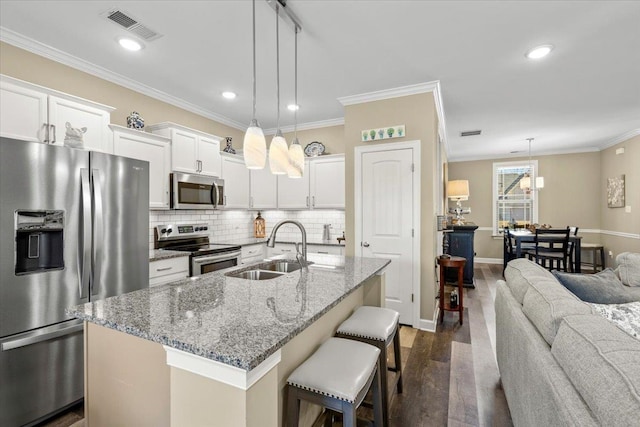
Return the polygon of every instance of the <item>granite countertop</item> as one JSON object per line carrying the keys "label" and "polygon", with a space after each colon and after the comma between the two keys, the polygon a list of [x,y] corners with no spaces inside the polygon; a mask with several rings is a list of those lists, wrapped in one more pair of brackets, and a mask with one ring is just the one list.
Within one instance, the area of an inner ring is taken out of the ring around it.
{"label": "granite countertop", "polygon": [[254,368],[350,294],[364,282],[389,264],[390,260],[374,258],[344,257],[335,255],[309,256],[317,264],[324,264],[328,268],[310,268],[308,272],[300,270],[270,280],[254,281],[224,276],[224,271],[256,269],[257,264],[225,270],[68,308],[65,312],[74,317],[249,371]]}
{"label": "granite countertop", "polygon": [[157,261],[165,259],[181,257],[185,257],[189,256],[189,252],[179,251],[160,249],[153,249],[155,250],[150,250],[149,255],[149,262]]}
{"label": "granite countertop", "polygon": [[[220,239],[214,238],[213,241],[214,243],[227,244],[232,244],[236,245],[245,246],[257,244],[263,244],[267,242],[267,238],[263,238],[227,239]],[[338,243],[336,239],[333,239],[329,241],[307,241],[307,245],[314,245],[337,246],[343,247],[346,245]],[[289,244],[294,244],[294,241],[276,240],[276,243]],[[296,241],[300,243],[300,240]]]}

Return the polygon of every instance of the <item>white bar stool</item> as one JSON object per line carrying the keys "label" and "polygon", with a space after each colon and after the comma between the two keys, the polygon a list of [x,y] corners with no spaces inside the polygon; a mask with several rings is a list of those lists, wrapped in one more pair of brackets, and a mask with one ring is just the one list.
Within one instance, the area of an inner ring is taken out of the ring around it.
{"label": "white bar stool", "polygon": [[[399,332],[399,313],[394,310],[385,308],[368,306],[361,306],[337,328],[336,336],[359,341],[375,346],[380,350],[379,360],[381,375],[381,382],[383,398],[383,413],[385,426],[389,424],[389,390],[386,372],[389,370],[398,373],[397,393],[403,393]],[[387,347],[393,341],[394,347],[394,358],[395,366],[389,369],[387,365]]]}
{"label": "white bar stool", "polygon": [[300,400],[304,400],[321,405],[330,410],[343,413],[343,426],[356,427],[356,410],[360,405],[371,386],[373,391],[374,425],[378,427],[383,425],[381,384],[380,386],[379,349],[367,344],[340,338],[330,338],[311,356],[297,368],[293,372],[287,380],[287,427],[298,427]]}

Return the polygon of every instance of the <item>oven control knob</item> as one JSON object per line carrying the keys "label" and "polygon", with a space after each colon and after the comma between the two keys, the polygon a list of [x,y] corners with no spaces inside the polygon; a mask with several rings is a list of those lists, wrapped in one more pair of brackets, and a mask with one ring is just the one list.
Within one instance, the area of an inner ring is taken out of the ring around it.
{"label": "oven control knob", "polygon": [[161,234],[164,234],[168,231],[166,230],[168,229],[164,228],[160,230]]}
{"label": "oven control knob", "polygon": [[194,227],[194,231],[200,231],[200,228],[198,227]]}
{"label": "oven control knob", "polygon": [[168,234],[171,234],[173,230],[170,228],[166,230],[167,235]]}
{"label": "oven control knob", "polygon": [[203,229],[201,230],[205,231],[208,230],[208,227],[206,226],[201,228]]}

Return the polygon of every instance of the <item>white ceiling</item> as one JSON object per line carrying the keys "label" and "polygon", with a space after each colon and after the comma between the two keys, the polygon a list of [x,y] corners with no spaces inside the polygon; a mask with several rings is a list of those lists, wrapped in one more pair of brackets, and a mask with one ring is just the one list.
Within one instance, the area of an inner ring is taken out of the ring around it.
{"label": "white ceiling", "polygon": [[[607,146],[622,136],[640,133],[640,2],[632,1],[441,1],[348,1],[288,0],[287,7],[297,15],[304,30],[299,35],[299,123],[309,123],[343,118],[344,110],[336,98],[440,80],[446,124],[447,142],[450,160],[508,157],[514,149],[526,154],[528,136],[535,138],[532,149],[534,154],[593,150]],[[244,129],[251,119],[251,2],[247,0],[222,1],[0,1],[0,21],[4,41],[32,39],[58,50],[54,57],[72,56],[104,69],[100,73],[136,85],[146,85],[194,110]],[[256,1],[257,23],[258,119],[265,130],[276,126],[275,54],[275,13],[265,1]],[[128,33],[100,15],[113,7],[121,9],[164,37],[147,43],[142,51],[133,53],[122,50],[114,40]],[[293,114],[284,107],[293,101],[293,29],[281,20],[281,126],[293,125]],[[523,56],[530,47],[550,43],[556,47],[544,60],[530,61]],[[482,136],[459,138],[460,131],[482,129]],[[219,94],[226,89],[239,94],[233,102],[223,99]]]}

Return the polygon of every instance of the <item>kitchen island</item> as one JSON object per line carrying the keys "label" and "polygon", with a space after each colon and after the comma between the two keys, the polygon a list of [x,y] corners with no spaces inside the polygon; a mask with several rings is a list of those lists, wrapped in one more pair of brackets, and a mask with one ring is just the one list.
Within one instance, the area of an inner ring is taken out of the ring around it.
{"label": "kitchen island", "polygon": [[[383,271],[390,260],[323,255],[310,257],[315,263],[307,272],[302,269],[268,280],[249,280],[228,276],[224,273],[253,269],[255,265],[235,268],[74,307],[67,313],[85,321],[85,415],[89,426],[118,425],[139,425],[281,426],[284,406],[283,393],[288,375],[334,333],[336,328],[359,305],[382,305],[384,292]],[[302,409],[304,425],[310,425],[319,413],[319,408],[305,405]]]}

